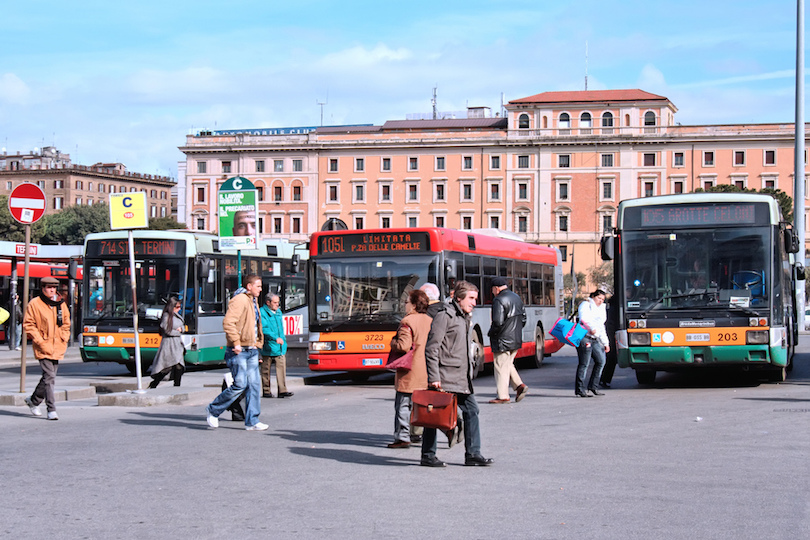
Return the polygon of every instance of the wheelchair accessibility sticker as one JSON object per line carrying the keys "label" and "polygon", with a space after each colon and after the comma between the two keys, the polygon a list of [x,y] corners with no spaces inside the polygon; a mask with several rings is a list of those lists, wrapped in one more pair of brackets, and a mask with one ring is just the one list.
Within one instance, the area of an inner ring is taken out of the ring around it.
{"label": "wheelchair accessibility sticker", "polygon": [[345,350],[346,347],[345,342],[346,341],[338,341],[337,346],[338,350]]}
{"label": "wheelchair accessibility sticker", "polygon": [[661,341],[661,334],[657,333],[653,333],[652,336],[652,341],[655,343],[660,343]]}

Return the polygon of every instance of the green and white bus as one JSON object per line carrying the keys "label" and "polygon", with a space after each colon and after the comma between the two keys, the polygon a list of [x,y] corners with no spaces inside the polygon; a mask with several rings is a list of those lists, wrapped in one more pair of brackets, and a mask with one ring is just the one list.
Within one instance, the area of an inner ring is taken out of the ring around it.
{"label": "green and white bus", "polygon": [[778,201],[769,195],[741,193],[699,193],[643,198],[623,201],[619,204],[616,234],[602,239],[602,259],[614,261],[615,293],[611,300],[615,322],[618,366],[634,368],[639,384],[653,384],[657,372],[705,368],[711,366],[734,366],[760,371],[771,380],[780,381],[786,377],[798,339],[797,315],[794,304],[797,279],[804,279],[804,268],[794,262],[793,254],[799,251],[798,239],[790,223],[783,221]]}
{"label": "green and white bus", "polygon": [[[160,342],[158,327],[163,307],[170,296],[181,298],[186,329],[182,337],[186,349],[185,362],[189,364],[215,364],[223,362],[226,342],[221,324],[229,301],[246,274],[256,274],[262,277],[264,294],[270,291],[280,296],[288,345],[305,349],[308,344],[308,318],[305,292],[307,251],[305,246],[282,240],[261,240],[256,250],[220,251],[218,236],[203,232],[135,230],[133,234],[134,240],[139,340],[143,370],[150,366]],[[81,354],[85,362],[119,362],[135,372],[135,357],[132,298],[127,230],[87,235],[84,247],[84,258]]]}

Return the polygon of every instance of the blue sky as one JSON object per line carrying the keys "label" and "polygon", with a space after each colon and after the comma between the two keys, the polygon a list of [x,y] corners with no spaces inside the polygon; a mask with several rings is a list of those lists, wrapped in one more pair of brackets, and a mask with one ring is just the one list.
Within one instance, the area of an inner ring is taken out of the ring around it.
{"label": "blue sky", "polygon": [[679,109],[675,119],[683,124],[792,122],[794,117],[796,1],[682,1],[678,3],[539,0],[425,2],[232,0],[225,2],[174,0],[129,2],[32,0],[5,3],[0,34],[0,146],[14,153],[52,144],[71,155],[74,163],[123,162],[130,171],[175,176],[186,134],[200,130],[319,125],[322,101],[324,124],[378,123],[431,111],[432,88],[437,85],[439,111],[464,110],[467,105],[500,109],[501,95],[508,101],[546,91],[584,89],[586,42],[588,48],[588,89],[638,88],[669,97]]}

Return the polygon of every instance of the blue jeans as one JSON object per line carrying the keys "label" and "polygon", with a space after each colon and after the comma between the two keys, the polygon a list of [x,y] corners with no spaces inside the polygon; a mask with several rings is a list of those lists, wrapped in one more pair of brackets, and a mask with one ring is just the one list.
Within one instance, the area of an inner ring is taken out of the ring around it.
{"label": "blue jeans", "polygon": [[218,417],[234,403],[244,392],[246,397],[245,426],[252,426],[259,422],[260,406],[261,382],[259,371],[259,349],[242,350],[238,355],[234,353],[232,347],[227,347],[225,355],[225,359],[234,379],[234,383],[223,391],[207,408],[209,414]]}
{"label": "blue jeans", "polygon": [[[458,405],[462,412],[464,436],[465,436],[465,458],[481,454],[481,444],[479,420],[479,409],[477,403],[473,394],[459,394],[457,396]],[[434,428],[425,428],[423,433],[422,448],[422,458],[431,458],[435,457],[437,448],[437,430]]]}
{"label": "blue jeans", "polygon": [[[578,366],[576,376],[575,390],[577,394],[586,394],[588,389],[596,389],[599,380],[606,361],[606,356],[604,347],[599,340],[587,336],[582,339],[577,349],[578,353]],[[587,388],[584,381],[590,362],[592,356],[595,364]]]}

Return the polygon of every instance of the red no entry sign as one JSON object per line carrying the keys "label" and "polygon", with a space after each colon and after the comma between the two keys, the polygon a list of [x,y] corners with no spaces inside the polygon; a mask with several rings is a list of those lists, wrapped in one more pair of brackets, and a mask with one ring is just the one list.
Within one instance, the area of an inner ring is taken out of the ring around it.
{"label": "red no entry sign", "polygon": [[43,216],[46,204],[45,194],[40,187],[35,184],[27,183],[23,183],[14,188],[10,196],[8,203],[9,209],[13,217],[19,222],[23,224],[30,224],[36,222]]}

